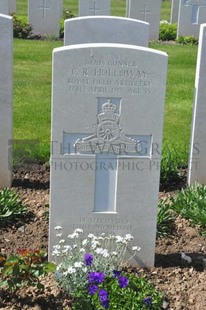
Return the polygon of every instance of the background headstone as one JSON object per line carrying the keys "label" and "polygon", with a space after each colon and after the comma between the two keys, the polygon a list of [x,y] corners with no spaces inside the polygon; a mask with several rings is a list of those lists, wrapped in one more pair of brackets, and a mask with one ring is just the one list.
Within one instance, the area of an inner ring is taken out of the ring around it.
{"label": "background headstone", "polygon": [[[76,227],[83,228],[85,236],[89,233],[99,234],[104,232],[108,234],[123,235],[129,233],[134,236],[134,244],[142,247],[133,264],[143,266],[152,266],[154,262],[154,253],[156,234],[156,222],[159,186],[161,141],[162,137],[167,61],[167,57],[165,53],[143,47],[119,44],[98,43],[92,44],[73,45],[55,49],[53,55],[53,87],[52,110],[51,184],[50,193],[50,254],[56,242],[54,226],[61,225],[66,235],[70,234]],[[153,142],[158,151],[152,151]]]}
{"label": "background headstone", "polygon": [[188,182],[190,186],[196,182],[206,185],[206,86],[205,88],[206,82],[206,28],[206,24],[202,24],[200,29],[199,44],[198,48],[197,65],[196,71],[195,90],[195,95],[193,111],[193,120],[191,134],[191,146],[190,150],[188,176]]}
{"label": "background headstone", "polygon": [[12,165],[11,152],[12,127],[13,121],[12,113],[13,81],[13,22],[11,17],[0,14],[0,188],[9,187],[11,186]]}
{"label": "background headstone", "polygon": [[85,43],[118,43],[135,45],[144,46],[148,46],[149,36],[149,24],[145,22],[132,19],[118,17],[104,16],[90,16],[88,17],[82,17],[69,19],[65,21],[65,25],[64,27],[65,31],[64,38],[64,45],[80,44]]}
{"label": "background headstone", "polygon": [[79,0],[79,16],[85,16],[102,15],[110,15],[110,0]]}
{"label": "background headstone", "polygon": [[29,23],[32,24],[33,28],[33,33],[36,34],[43,34],[54,35],[59,36],[59,21],[61,14],[60,10],[60,6],[61,0],[29,0]]}
{"label": "background headstone", "polygon": [[17,5],[16,1],[18,0],[10,0],[10,13],[16,13],[17,11]]}
{"label": "background headstone", "polygon": [[199,37],[199,32],[200,24],[205,23],[206,21],[206,0],[180,0],[179,16],[178,21],[177,37],[182,36],[192,36]]}
{"label": "background headstone", "polygon": [[178,21],[179,8],[180,0],[172,0],[171,10],[170,23],[177,23]]}
{"label": "background headstone", "polygon": [[127,17],[145,21],[149,23],[150,24],[149,31],[149,39],[151,40],[158,39],[159,37],[160,16],[161,6],[161,0],[127,0]]}
{"label": "background headstone", "polygon": [[0,0],[0,13],[2,14],[9,15],[10,11],[10,0]]}

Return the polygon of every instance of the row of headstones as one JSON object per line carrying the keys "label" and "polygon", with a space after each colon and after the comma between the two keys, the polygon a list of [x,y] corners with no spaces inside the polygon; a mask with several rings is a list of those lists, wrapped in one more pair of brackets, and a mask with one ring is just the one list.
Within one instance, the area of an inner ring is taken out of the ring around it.
{"label": "row of headstones", "polygon": [[198,37],[199,35],[200,24],[206,23],[206,0],[172,0],[171,15],[170,22],[173,23],[177,23],[177,37],[182,36],[193,36]]}
{"label": "row of headstones", "polygon": [[[63,0],[28,0],[29,23],[33,26],[33,34],[39,34],[59,35],[59,20],[62,15],[63,11]],[[159,35],[160,12],[161,10],[161,0],[127,0],[126,9],[126,17],[132,18],[148,22],[150,25],[149,40],[158,39]],[[79,16],[92,16],[96,15],[109,16],[110,14],[110,0],[79,0]],[[13,8],[11,8],[11,3],[17,0],[1,0],[0,5],[0,13],[7,14],[17,11]]]}
{"label": "row of headstones", "polygon": [[0,3],[0,13],[3,14],[8,15],[14,13],[16,13],[17,7],[17,3],[16,1],[18,0],[1,0]]}
{"label": "row of headstones", "polygon": [[[52,106],[52,142],[51,166],[50,217],[50,259],[53,245],[56,243],[54,226],[63,226],[66,234],[70,234],[75,228],[82,228],[86,234],[91,232],[97,234],[104,232],[115,234],[131,233],[134,237],[134,244],[141,246],[141,251],[132,263],[143,266],[152,266],[154,262],[157,208],[159,184],[159,171],[164,109],[167,63],[167,57],[165,53],[147,48],[148,42],[149,25],[143,22],[112,17],[89,17],[79,21],[74,19],[67,21],[69,29],[75,29],[78,39],[70,37],[65,39],[65,46],[54,50],[53,57]],[[11,186],[11,170],[9,163],[12,134],[12,17],[0,15],[0,143],[1,160],[0,171],[0,188]],[[205,44],[205,24],[202,28],[197,68],[196,96],[191,151],[193,161],[199,159],[199,167],[190,165],[189,182],[198,181],[206,184],[204,171],[206,148],[203,118],[205,113],[204,102],[204,87],[206,76],[203,68],[206,61]],[[92,23],[99,35],[93,36]]]}

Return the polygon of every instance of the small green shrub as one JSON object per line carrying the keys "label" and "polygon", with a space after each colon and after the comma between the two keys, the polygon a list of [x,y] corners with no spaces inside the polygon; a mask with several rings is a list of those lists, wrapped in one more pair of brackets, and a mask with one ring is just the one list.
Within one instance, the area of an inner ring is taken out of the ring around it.
{"label": "small green shrub", "polygon": [[6,188],[0,191],[0,221],[5,221],[22,215],[27,212],[27,210],[26,206],[23,205],[20,199],[16,193],[7,188]]}
{"label": "small green shrub", "polygon": [[206,235],[206,187],[205,185],[195,184],[195,185],[187,187],[187,188],[177,192],[176,196],[173,198],[171,198],[171,203],[170,208],[172,209],[182,216],[190,221],[194,224],[200,226],[200,230],[202,234]]}
{"label": "small green shrub", "polygon": [[176,39],[177,42],[183,45],[198,45],[198,38],[197,38],[193,36],[184,36],[186,37],[182,36],[179,36],[178,39]]}
{"label": "small green shrub", "polygon": [[18,251],[19,253],[15,255],[11,255],[7,258],[0,256],[0,260],[4,266],[1,268],[2,276],[2,281],[0,281],[0,287],[4,287],[8,289],[13,293],[16,293],[21,287],[26,286],[24,287],[31,286],[35,286],[39,289],[43,290],[44,288],[43,284],[40,282],[39,277],[44,276],[50,272],[54,272],[56,268],[54,264],[48,262],[44,260],[47,255],[44,251],[38,250],[31,250],[23,249]]}
{"label": "small green shrub", "polygon": [[64,8],[63,13],[63,18],[64,20],[68,19],[73,18],[75,17],[71,11],[67,8]]}
{"label": "small green shrub", "polygon": [[175,154],[168,152],[170,153],[163,153],[162,158],[161,164],[160,179],[160,184],[161,190],[162,190],[175,183],[177,183],[181,180],[181,176],[179,172],[179,167],[180,169],[181,164],[179,160],[176,156]]}
{"label": "small green shrub", "polygon": [[23,16],[19,17],[18,15],[18,17],[14,14],[12,14],[13,20],[13,32],[14,38],[16,38],[27,39],[31,37],[32,33],[32,25],[28,23],[27,19],[28,18]]}
{"label": "small green shrub", "polygon": [[169,199],[160,199],[158,205],[157,225],[157,237],[164,237],[170,235],[172,232],[174,225],[175,218],[174,213],[172,213],[169,202]]}
{"label": "small green shrub", "polygon": [[175,40],[177,36],[177,24],[170,24],[166,21],[164,21],[160,22],[160,23],[159,40],[164,41],[168,41]]}

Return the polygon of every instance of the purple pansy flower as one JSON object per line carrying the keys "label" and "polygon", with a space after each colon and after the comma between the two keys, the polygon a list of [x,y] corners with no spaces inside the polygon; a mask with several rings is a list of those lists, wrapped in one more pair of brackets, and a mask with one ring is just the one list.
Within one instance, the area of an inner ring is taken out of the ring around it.
{"label": "purple pansy flower", "polygon": [[109,307],[108,292],[106,290],[102,289],[100,289],[99,292],[99,296],[102,306],[106,309],[110,308]]}
{"label": "purple pansy flower", "polygon": [[117,270],[115,270],[114,269],[113,274],[115,278],[119,278],[121,274],[121,272]]}
{"label": "purple pansy flower", "polygon": [[87,252],[84,256],[84,258],[86,266],[91,266],[92,262],[93,262],[94,256],[92,254],[88,253]]}
{"label": "purple pansy flower", "polygon": [[145,305],[149,307],[150,305],[151,307],[152,302],[152,298],[150,297],[148,297],[143,300],[143,301]]}
{"label": "purple pansy flower", "polygon": [[128,285],[129,281],[128,278],[124,277],[125,276],[120,276],[118,280],[118,283],[120,288],[124,288]]}
{"label": "purple pansy flower", "polygon": [[104,280],[105,276],[103,272],[90,272],[89,275],[89,283],[102,283]]}
{"label": "purple pansy flower", "polygon": [[108,292],[106,290],[102,289],[99,290],[99,295],[101,302],[106,301],[108,298]]}
{"label": "purple pansy flower", "polygon": [[88,293],[91,295],[94,295],[98,290],[98,286],[97,285],[91,284],[88,289]]}

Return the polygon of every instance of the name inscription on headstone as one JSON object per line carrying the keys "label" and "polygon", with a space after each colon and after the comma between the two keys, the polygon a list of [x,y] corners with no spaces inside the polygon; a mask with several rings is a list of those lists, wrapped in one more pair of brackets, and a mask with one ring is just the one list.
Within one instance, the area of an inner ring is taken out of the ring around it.
{"label": "name inscription on headstone", "polygon": [[123,88],[127,88],[127,93],[125,94],[151,95],[151,83],[150,72],[139,68],[139,64],[133,61],[109,59],[110,60],[103,60],[99,61],[91,60],[92,61],[85,60],[85,67],[77,68],[79,67],[71,67],[68,72],[68,76],[67,80],[68,86],[68,91],[72,93],[88,93],[105,94],[109,92],[112,95],[117,95],[123,92]]}

